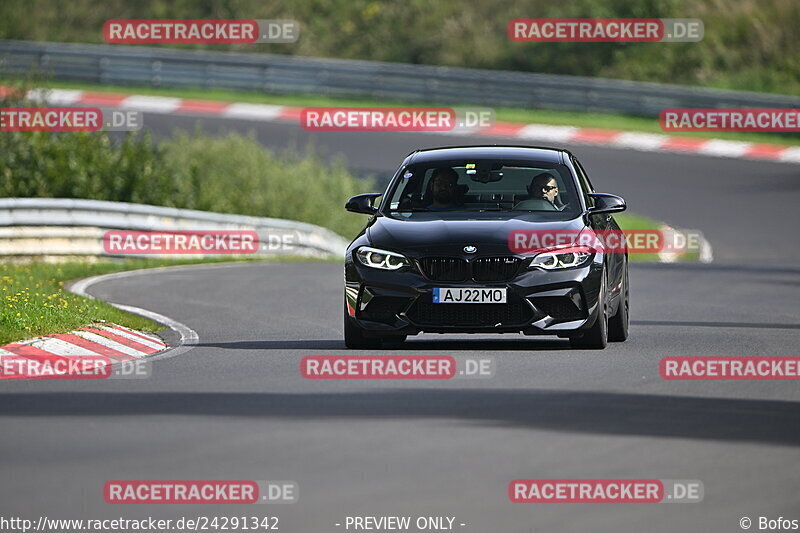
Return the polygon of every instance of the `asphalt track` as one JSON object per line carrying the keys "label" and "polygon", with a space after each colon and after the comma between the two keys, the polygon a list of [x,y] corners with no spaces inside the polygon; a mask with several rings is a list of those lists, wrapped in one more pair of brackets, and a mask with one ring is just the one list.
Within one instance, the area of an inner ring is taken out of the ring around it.
{"label": "asphalt track", "polygon": [[[153,310],[186,324],[199,333],[199,346],[177,356],[156,362],[149,380],[102,382],[5,382],[0,399],[0,508],[5,516],[76,518],[276,515],[285,532],[344,531],[345,516],[409,515],[456,516],[456,530],[468,532],[738,532],[740,517],[759,517],[800,519],[800,396],[796,382],[666,382],[658,376],[658,362],[665,355],[796,355],[800,331],[800,251],[797,246],[799,166],[576,146],[576,152],[599,190],[623,194],[633,211],[704,232],[714,248],[715,262],[708,265],[635,265],[632,269],[632,339],[602,351],[571,351],[563,340],[502,336],[421,336],[388,353],[495,357],[496,376],[484,379],[423,382],[312,381],[299,376],[301,356],[347,353],[341,340],[341,264],[331,262],[190,267],[98,283],[88,291],[101,298]],[[102,484],[109,479],[264,479],[297,481],[301,494],[297,504],[268,506],[114,506],[103,503]],[[705,485],[704,502],[691,504],[511,504],[507,496],[508,482],[520,478],[592,479],[597,478],[698,479]],[[413,147],[497,142],[489,139],[407,134],[307,134],[288,124],[207,119],[205,130],[253,130],[264,145],[280,147],[312,141],[333,157],[343,153],[352,169],[386,176]],[[194,128],[195,119],[146,115],[146,123],[162,136],[176,127]]]}

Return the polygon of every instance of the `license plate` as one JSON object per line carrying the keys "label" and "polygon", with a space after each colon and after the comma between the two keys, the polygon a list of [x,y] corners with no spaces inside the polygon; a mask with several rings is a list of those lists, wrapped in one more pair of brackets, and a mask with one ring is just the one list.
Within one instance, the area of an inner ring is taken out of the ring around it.
{"label": "license plate", "polygon": [[433,303],[506,303],[506,288],[433,288]]}

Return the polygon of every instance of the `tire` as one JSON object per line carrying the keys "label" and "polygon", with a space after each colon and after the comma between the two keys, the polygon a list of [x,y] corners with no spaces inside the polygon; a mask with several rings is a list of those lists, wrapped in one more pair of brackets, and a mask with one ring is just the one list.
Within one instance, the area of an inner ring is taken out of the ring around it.
{"label": "tire", "polygon": [[402,344],[406,339],[407,335],[390,335],[378,337],[366,337],[361,329],[353,321],[348,315],[345,302],[344,317],[344,338],[346,347],[350,349],[376,349],[381,348],[383,344]]}
{"label": "tire", "polygon": [[573,348],[594,349],[605,349],[608,342],[608,328],[609,324],[606,291],[606,278],[605,273],[602,280],[598,304],[598,316],[593,326],[584,332],[583,336],[579,337],[570,337],[570,344]]}
{"label": "tire", "polygon": [[350,318],[347,312],[346,303],[345,301],[344,314],[344,339],[346,347],[350,349],[361,349],[380,348],[381,344],[381,340],[377,338],[368,338],[364,336],[363,332]]}
{"label": "tire", "polygon": [[384,346],[388,344],[393,345],[399,345],[406,341],[407,335],[394,335],[390,336],[385,336],[380,338],[381,342]]}
{"label": "tire", "polygon": [[614,316],[609,319],[608,330],[608,340],[611,342],[622,342],[626,341],[629,335],[629,290],[628,269],[627,262],[625,268],[623,275],[622,299],[619,304],[617,311]]}

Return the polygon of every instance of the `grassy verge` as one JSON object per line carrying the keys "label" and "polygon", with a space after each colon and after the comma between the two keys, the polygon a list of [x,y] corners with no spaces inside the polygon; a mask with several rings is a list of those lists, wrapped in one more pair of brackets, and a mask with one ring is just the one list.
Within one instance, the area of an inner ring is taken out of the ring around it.
{"label": "grassy verge", "polygon": [[[623,231],[638,230],[648,230],[659,229],[663,224],[647,217],[631,213],[621,213],[613,216]],[[630,253],[629,258],[630,262],[659,262],[660,259],[657,253]],[[688,254],[680,258],[681,261],[697,260],[698,254]]]}
{"label": "grassy verge", "polygon": [[[163,329],[161,325],[139,316],[124,312],[102,301],[80,297],[65,290],[64,285],[69,281],[92,276],[142,268],[227,261],[232,260],[227,258],[221,259],[205,258],[190,260],[132,259],[120,261],[106,261],[92,262],[80,261],[60,263],[32,262],[25,264],[0,263],[0,300],[2,304],[0,311],[0,346],[9,343],[47,334],[64,333],[101,320],[140,330],[153,332]],[[306,261],[315,260],[302,257],[283,256],[257,260]]]}
{"label": "grassy verge", "polygon": [[622,230],[636,230],[657,229],[663,224],[655,220],[647,217],[632,213],[622,213],[614,215],[614,218],[617,222]]}
{"label": "grassy verge", "polygon": [[[380,101],[299,95],[275,95],[259,93],[222,90],[188,89],[167,89],[143,87],[102,86],[58,81],[46,85],[51,88],[76,89],[97,92],[116,92],[120,93],[240,102],[306,107],[317,106],[384,106],[397,105],[418,106],[422,104],[396,101]],[[509,108],[495,108],[496,118],[499,121],[522,123],[536,123],[552,125],[567,125],[576,127],[635,131],[664,134],[657,119],[614,114],[567,112],[548,110]],[[713,138],[760,143],[769,143],[793,146],[800,145],[800,136],[763,133],[748,133],[720,132],[712,134],[705,132],[672,132],[668,135],[702,138]]]}

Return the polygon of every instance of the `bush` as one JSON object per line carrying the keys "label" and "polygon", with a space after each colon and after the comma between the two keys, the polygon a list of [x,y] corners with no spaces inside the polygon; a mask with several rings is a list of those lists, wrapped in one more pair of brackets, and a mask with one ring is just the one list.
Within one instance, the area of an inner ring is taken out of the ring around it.
{"label": "bush", "polygon": [[302,155],[290,151],[278,154],[262,148],[254,138],[232,133],[223,138],[178,133],[170,140],[155,144],[148,134],[130,134],[120,139],[101,132],[52,133],[48,132],[3,132],[0,136],[0,197],[34,197],[79,198],[138,203],[237,214],[291,219],[325,226],[344,236],[352,236],[364,225],[364,217],[346,212],[343,207],[348,197],[372,189],[372,181],[355,178],[340,163],[326,164],[310,148]]}
{"label": "bush", "polygon": [[349,197],[373,189],[372,180],[357,179],[347,171],[341,163],[326,164],[309,148],[303,155],[291,150],[278,155],[261,147],[254,138],[231,134],[223,138],[215,139],[200,135],[189,136],[178,132],[173,139],[163,144],[164,153],[168,160],[179,168],[180,179],[174,185],[181,187],[180,198],[185,198],[180,206],[209,211],[291,219],[325,226],[345,236],[352,236],[364,225],[365,217],[346,212],[343,205]]}

